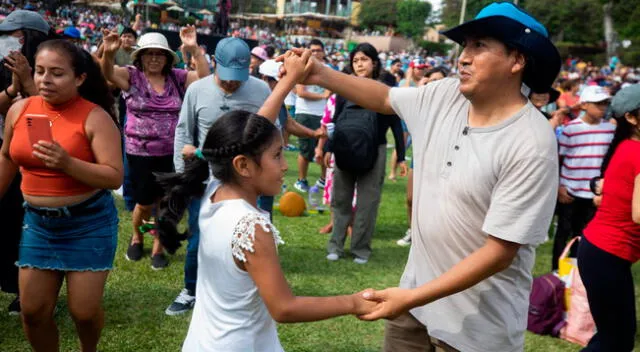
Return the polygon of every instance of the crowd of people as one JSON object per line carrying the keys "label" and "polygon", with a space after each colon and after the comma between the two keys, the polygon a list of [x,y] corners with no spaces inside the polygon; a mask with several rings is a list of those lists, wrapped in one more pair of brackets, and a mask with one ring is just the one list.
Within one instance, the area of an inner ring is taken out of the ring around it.
{"label": "crowd of people", "polygon": [[[455,65],[446,57],[421,53],[384,53],[363,42],[347,53],[315,39],[298,47],[250,46],[238,36],[221,39],[211,57],[198,45],[195,26],[180,27],[181,47],[172,49],[161,33],[129,27],[116,16],[58,9],[59,14],[87,24],[79,36],[100,35],[101,43],[93,51],[68,33],[57,34],[51,23],[35,11],[13,9],[0,24],[0,40],[9,45],[0,70],[0,110],[3,130],[0,154],[0,220],[5,238],[0,257],[0,289],[17,296],[7,309],[21,315],[25,336],[35,351],[58,349],[58,331],[52,316],[62,284],[66,279],[69,311],[75,324],[82,351],[96,351],[105,321],[101,302],[116,253],[119,218],[111,191],[121,188],[127,209],[133,215],[126,260],[143,261],[145,233],[154,236],[149,263],[155,271],[170,266],[168,258],[186,241],[184,287],[165,311],[168,316],[194,311],[182,351],[282,351],[275,323],[315,321],[350,314],[364,320],[386,319],[383,351],[522,351],[536,247],[546,241],[552,220],[557,218],[551,271],[557,270],[558,257],[570,238],[583,236],[576,256],[597,331],[584,351],[632,351],[636,332],[635,297],[631,265],[640,258],[640,73],[616,60],[599,67],[575,57],[562,61],[542,24],[512,3],[492,3],[475,18],[443,33],[463,47]],[[332,219],[319,232],[328,233],[326,260],[348,259],[365,266],[374,256],[372,245],[384,181],[407,176],[408,229],[397,245],[411,247],[399,287],[328,297],[300,297],[293,293],[280,266],[276,247],[283,242],[270,216],[289,167],[283,155],[291,135],[298,137],[296,192],[322,191]],[[392,159],[387,163],[387,134],[390,129],[394,138]],[[319,167],[321,178],[308,180],[308,168]],[[177,226],[186,214],[188,231],[180,233]],[[410,165],[406,159],[407,148],[414,148]]]}

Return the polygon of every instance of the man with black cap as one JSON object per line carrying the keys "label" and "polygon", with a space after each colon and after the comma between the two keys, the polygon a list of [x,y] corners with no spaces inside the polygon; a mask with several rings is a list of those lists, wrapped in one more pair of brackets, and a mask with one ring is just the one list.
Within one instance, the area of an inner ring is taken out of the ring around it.
{"label": "man with black cap", "polygon": [[[228,112],[235,110],[244,110],[256,113],[270,94],[270,89],[265,82],[250,75],[249,68],[251,53],[248,45],[240,38],[225,38],[218,43],[215,50],[215,73],[191,84],[185,94],[175,135],[174,152],[174,165],[177,172],[184,171],[185,160],[194,157],[195,149],[203,143],[210,127],[219,117]],[[197,255],[199,239],[198,215],[200,206],[199,200],[193,200],[188,208],[189,216],[189,230],[190,234],[185,262],[185,287],[170,306],[164,312],[168,315],[176,315],[184,313],[193,308],[195,301],[195,290],[197,278]]]}
{"label": "man with black cap", "polygon": [[365,320],[393,318],[386,323],[384,351],[523,351],[536,245],[545,241],[555,205],[558,183],[558,161],[555,136],[546,120],[521,92],[522,82],[536,92],[547,91],[560,69],[560,57],[543,25],[517,6],[505,2],[488,5],[471,21],[443,33],[464,47],[459,60],[460,79],[446,78],[419,88],[390,88],[380,83],[345,75],[327,68],[312,58],[307,65],[307,75],[303,83],[320,85],[367,109],[386,114],[396,113],[405,120],[414,143],[415,173],[411,250],[399,288],[364,292],[365,297],[378,303],[377,311],[360,317]]}

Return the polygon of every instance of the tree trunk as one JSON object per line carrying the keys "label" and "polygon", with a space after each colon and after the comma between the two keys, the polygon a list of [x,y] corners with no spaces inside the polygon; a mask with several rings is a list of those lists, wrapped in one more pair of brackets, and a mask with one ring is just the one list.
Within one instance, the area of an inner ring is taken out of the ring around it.
{"label": "tree trunk", "polygon": [[604,17],[603,18],[604,32],[606,44],[607,52],[607,57],[610,58],[615,55],[616,49],[616,34],[614,30],[613,24],[612,11],[613,3],[614,2],[610,1],[603,6]]}

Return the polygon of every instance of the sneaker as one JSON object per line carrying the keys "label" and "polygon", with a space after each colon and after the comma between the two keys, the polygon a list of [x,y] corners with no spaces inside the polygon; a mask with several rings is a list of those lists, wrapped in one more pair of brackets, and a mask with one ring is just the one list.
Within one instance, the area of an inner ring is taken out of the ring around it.
{"label": "sneaker", "polygon": [[297,151],[298,149],[295,145],[289,144],[284,148],[288,151]]}
{"label": "sneaker", "polygon": [[168,266],[169,263],[167,258],[166,257],[163,253],[159,253],[152,256],[151,261],[151,268],[154,270],[161,270]]}
{"label": "sneaker", "polygon": [[127,260],[132,261],[139,261],[143,256],[143,247],[142,243],[130,243],[125,256]]}
{"label": "sneaker", "polygon": [[308,192],[309,188],[309,187],[308,183],[306,179],[302,179],[304,180],[298,180],[294,185],[295,188],[299,191],[304,193]]}
{"label": "sneaker", "polygon": [[323,189],[325,188],[325,179],[319,178],[315,184],[318,188]]}
{"label": "sneaker", "polygon": [[364,265],[362,264],[367,264],[368,260],[369,259],[358,258],[360,257],[355,257],[353,261],[354,263]]}
{"label": "sneaker", "polygon": [[339,255],[336,253],[329,253],[326,257],[327,260],[332,261],[337,261],[339,259]]}
{"label": "sneaker", "polygon": [[8,309],[8,314],[11,315],[15,316],[20,314],[21,310],[19,296],[15,296],[17,297],[9,304]]}
{"label": "sneaker", "polygon": [[191,292],[185,288],[180,291],[180,293],[175,299],[171,305],[165,310],[165,314],[171,316],[179,315],[187,312],[193,308],[195,303],[195,296],[191,294]]}
{"label": "sneaker", "polygon": [[406,232],[404,237],[396,242],[397,244],[398,245],[403,247],[410,246],[411,244],[411,229],[408,229]]}

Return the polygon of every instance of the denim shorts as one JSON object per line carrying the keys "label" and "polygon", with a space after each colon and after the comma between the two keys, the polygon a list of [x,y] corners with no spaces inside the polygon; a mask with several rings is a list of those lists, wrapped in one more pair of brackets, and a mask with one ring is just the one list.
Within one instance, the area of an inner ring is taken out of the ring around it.
{"label": "denim shorts", "polygon": [[118,216],[111,193],[107,191],[102,192],[81,203],[67,207],[53,208],[43,208],[35,207],[25,204],[25,215],[17,265],[22,268],[34,268],[47,270],[68,271],[104,271],[112,269],[117,246]]}

